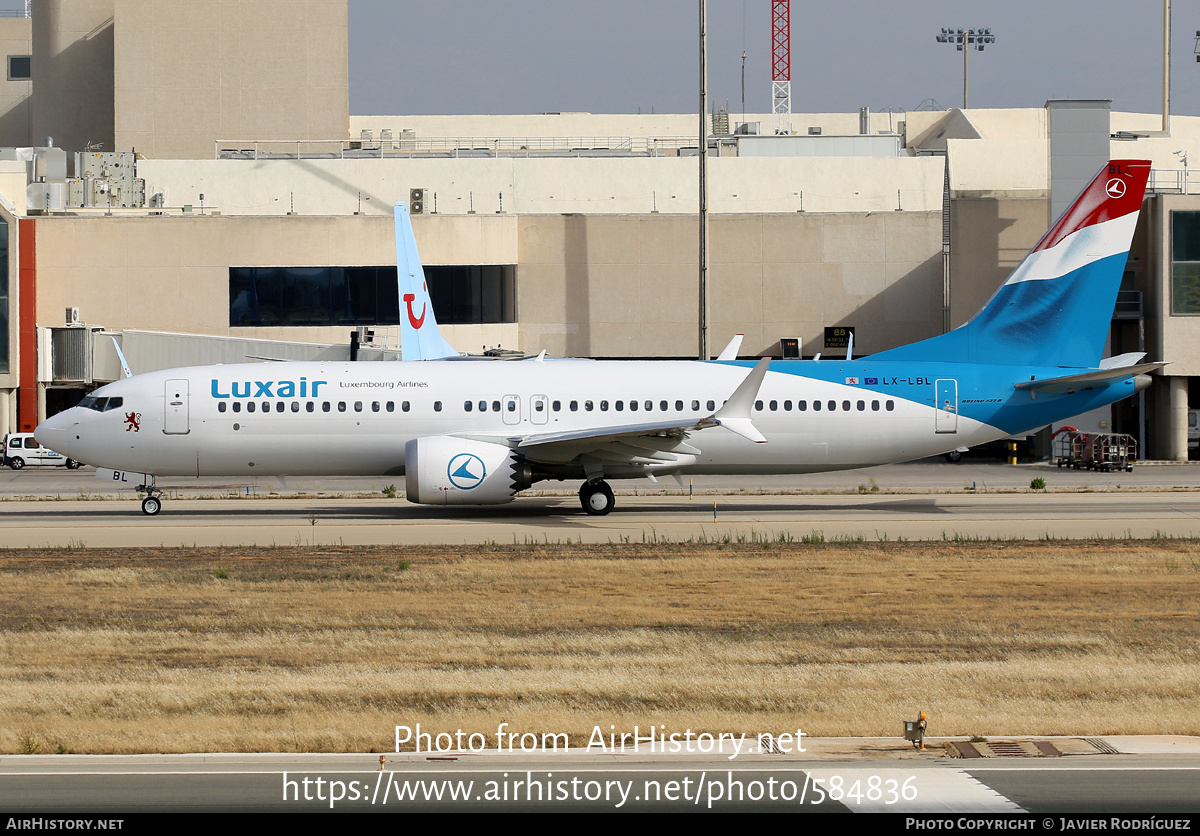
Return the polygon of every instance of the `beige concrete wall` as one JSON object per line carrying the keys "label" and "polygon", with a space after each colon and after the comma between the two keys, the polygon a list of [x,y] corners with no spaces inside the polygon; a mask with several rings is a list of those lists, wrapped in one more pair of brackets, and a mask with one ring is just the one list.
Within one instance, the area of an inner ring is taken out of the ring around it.
{"label": "beige concrete wall", "polygon": [[[1175,352],[1175,346],[1167,344],[1165,326],[1169,318],[1170,292],[1170,231],[1168,203],[1182,204],[1181,208],[1190,209],[1200,208],[1185,198],[1168,198],[1160,195],[1149,199],[1144,205],[1135,243],[1143,243],[1138,249],[1138,257],[1146,262],[1141,272],[1145,337],[1147,360],[1183,361],[1179,367],[1173,362],[1153,376],[1153,384],[1146,394],[1148,435],[1146,457],[1157,459],[1175,459],[1181,447],[1175,441],[1181,430],[1184,438],[1182,459],[1186,459],[1186,411],[1179,426],[1175,426],[1178,401],[1182,390],[1184,406],[1186,410],[1186,388],[1180,386],[1173,375],[1193,364],[1190,358],[1195,355],[1196,345],[1191,345],[1191,351]],[[1200,318],[1184,317],[1199,323]]]}
{"label": "beige concrete wall", "polygon": [[[85,321],[114,330],[133,329],[314,342],[346,342],[348,328],[229,328],[229,266],[265,266],[388,265],[396,262],[393,226],[388,218],[303,217],[285,218],[204,217],[93,217],[89,218],[53,217],[38,219],[38,325],[60,325],[65,306],[78,306]],[[516,219],[512,217],[470,216],[451,218],[414,218],[414,228],[426,264],[516,263]],[[516,347],[516,326],[455,326],[466,349],[499,342]]]}
{"label": "beige concrete wall", "polygon": [[71,152],[84,149],[87,142],[103,143],[104,150],[113,150],[113,26],[114,0],[34,0],[32,29],[33,45],[32,70],[36,83],[31,112],[31,139],[36,146],[44,143],[47,136],[54,137],[55,144]]}
{"label": "beige concrete wall", "polygon": [[[646,214],[590,216],[563,214],[422,216],[413,221],[425,264],[517,264],[518,325],[452,327],[447,336],[463,351],[495,345],[583,356],[691,356],[696,346],[697,229],[695,220],[684,215]],[[318,342],[345,342],[346,327],[231,329],[228,323],[228,266],[394,264],[393,225],[388,217],[49,217],[38,220],[38,324],[58,325],[65,306],[79,306],[85,321],[106,327]],[[710,342],[717,351],[733,333],[746,333],[745,353],[772,350],[781,336],[802,336],[806,354],[821,351],[824,325],[857,325],[857,350],[862,354],[926,337],[941,329],[940,213],[714,215],[711,225],[710,272]]]}
{"label": "beige concrete wall", "polygon": [[953,140],[947,142],[951,190],[957,196],[1039,198],[1049,194],[1049,160],[1047,139],[1012,138]]}
{"label": "beige concrete wall", "polygon": [[0,438],[9,433],[14,431],[16,426],[16,407],[17,395],[15,389],[0,388]]}
{"label": "beige concrete wall", "polygon": [[[941,329],[940,213],[891,213],[848,215],[786,214],[715,216],[710,219],[710,345],[715,353],[734,333],[745,333],[744,355],[776,350],[779,337],[801,336],[806,354],[821,352],[825,325],[857,325],[856,351],[867,353],[929,336]],[[657,215],[616,216],[530,215],[520,219],[519,308],[523,346],[527,351],[545,347],[553,354],[585,356],[688,356],[696,352],[698,308],[697,227],[695,219]]]}
{"label": "beige concrete wall", "polygon": [[964,111],[971,122],[985,139],[1000,138],[1037,140],[1047,138],[1047,111],[1043,106],[1034,108],[974,108]]}
{"label": "beige concrete wall", "polygon": [[28,146],[32,144],[30,132],[32,81],[21,81],[7,80],[8,56],[28,56],[32,54],[32,20],[28,18],[0,18],[0,146]]}
{"label": "beige concrete wall", "polygon": [[1171,376],[1156,378],[1147,399],[1152,408],[1151,414],[1153,418],[1148,442],[1150,458],[1175,461],[1188,461],[1187,434],[1188,384],[1187,378]]}
{"label": "beige concrete wall", "polygon": [[951,206],[951,327],[958,327],[978,312],[1045,232],[1047,227],[1048,199],[955,198]]}
{"label": "beige concrete wall", "polygon": [[347,0],[115,0],[115,150],[133,149],[152,158],[208,158],[214,155],[214,142],[221,139],[338,139],[347,136],[348,104],[348,43]]}
{"label": "beige concrete wall", "polygon": [[[4,205],[17,215],[24,215],[27,207],[27,164],[22,161],[10,161],[0,161],[0,204]],[[10,240],[10,248],[13,246]]]}
{"label": "beige concrete wall", "polygon": [[[206,206],[218,207],[223,214],[286,214],[293,203],[298,214],[350,214],[360,209],[367,214],[390,214],[395,200],[407,200],[410,187],[428,188],[437,198],[426,196],[426,210],[446,214],[495,213],[503,206],[504,212],[618,214],[659,212],[695,214],[698,209],[698,164],[694,158],[639,158],[347,159],[254,160],[147,160],[138,162],[138,175],[146,180],[148,195],[162,192],[167,206],[199,205],[198,195],[204,192]],[[722,158],[709,160],[709,208],[719,213],[810,211],[815,212],[895,211],[898,199],[904,211],[938,211],[942,200],[944,161],[939,158]]]}
{"label": "beige concrete wall", "polygon": [[1171,236],[1170,213],[1174,211],[1200,211],[1200,196],[1161,195],[1148,202],[1149,230],[1147,245],[1148,257],[1152,259],[1144,301],[1147,335],[1147,347],[1152,359],[1163,359],[1172,363],[1161,372],[1167,376],[1200,376],[1200,315],[1176,315],[1171,313]]}

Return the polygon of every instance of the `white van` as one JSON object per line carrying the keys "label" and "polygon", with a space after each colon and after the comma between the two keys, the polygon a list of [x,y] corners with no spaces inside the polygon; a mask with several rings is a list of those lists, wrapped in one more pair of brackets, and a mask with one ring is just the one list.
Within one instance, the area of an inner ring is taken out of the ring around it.
{"label": "white van", "polygon": [[69,469],[79,468],[80,463],[39,445],[32,433],[12,433],[4,437],[4,446],[0,465],[6,465],[15,471],[27,466],[65,466]]}

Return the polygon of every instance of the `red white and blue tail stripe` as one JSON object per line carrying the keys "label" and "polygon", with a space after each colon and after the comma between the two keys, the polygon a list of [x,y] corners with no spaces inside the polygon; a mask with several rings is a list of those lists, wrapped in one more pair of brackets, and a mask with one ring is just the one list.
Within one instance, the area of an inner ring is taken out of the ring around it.
{"label": "red white and blue tail stripe", "polygon": [[1108,162],[973,319],[950,333],[874,356],[878,359],[959,360],[963,362],[1074,368],[1097,368],[1102,355],[1114,306],[1142,202],[1150,168],[1149,161],[1123,160]]}

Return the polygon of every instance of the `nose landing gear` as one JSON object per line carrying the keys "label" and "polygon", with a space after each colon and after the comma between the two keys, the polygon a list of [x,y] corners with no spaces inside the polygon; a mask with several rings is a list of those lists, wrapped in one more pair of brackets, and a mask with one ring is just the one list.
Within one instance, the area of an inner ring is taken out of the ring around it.
{"label": "nose landing gear", "polygon": [[155,516],[161,511],[162,505],[162,492],[156,488],[152,477],[148,477],[148,483],[137,486],[138,493],[144,496],[141,505],[142,513],[148,516]]}

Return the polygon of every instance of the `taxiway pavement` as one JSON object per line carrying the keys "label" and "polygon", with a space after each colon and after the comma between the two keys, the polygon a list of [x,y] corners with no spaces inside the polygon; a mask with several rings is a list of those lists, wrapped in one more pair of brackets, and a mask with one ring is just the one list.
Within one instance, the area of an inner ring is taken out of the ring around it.
{"label": "taxiway pavement", "polygon": [[[692,494],[674,484],[618,483],[617,510],[604,518],[582,514],[570,484],[559,494],[533,492],[501,506],[444,508],[415,505],[383,495],[377,479],[305,480],[306,487],[164,480],[164,510],[156,517],[143,516],[133,492],[114,492],[85,472],[54,471],[6,473],[0,481],[0,542],[11,547],[253,546],[403,544],[570,543],[789,540],[943,540],[1200,537],[1200,465],[1137,466],[1132,474],[1063,471],[1052,466],[960,465],[925,463],[800,477],[706,477],[692,481]],[[1030,489],[1032,478],[1044,478],[1049,491]]]}

